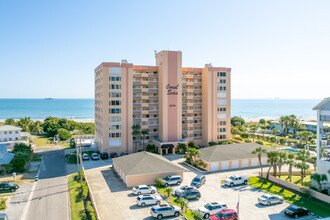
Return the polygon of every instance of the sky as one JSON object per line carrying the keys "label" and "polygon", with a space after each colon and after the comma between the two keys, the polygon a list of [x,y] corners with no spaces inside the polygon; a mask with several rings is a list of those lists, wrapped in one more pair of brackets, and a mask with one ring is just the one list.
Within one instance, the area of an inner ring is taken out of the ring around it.
{"label": "sky", "polygon": [[272,98],[295,99],[319,99],[330,96],[330,1],[280,0],[273,1],[255,0],[221,0],[207,1],[183,0],[117,1],[107,0],[87,1],[83,0],[29,1],[2,0],[0,4],[0,98],[94,98],[94,68],[102,62],[119,62],[123,58],[136,65],[155,65],[154,50],[180,50],[183,54],[183,66],[202,67],[208,62],[215,66],[232,68],[232,99],[259,99]]}

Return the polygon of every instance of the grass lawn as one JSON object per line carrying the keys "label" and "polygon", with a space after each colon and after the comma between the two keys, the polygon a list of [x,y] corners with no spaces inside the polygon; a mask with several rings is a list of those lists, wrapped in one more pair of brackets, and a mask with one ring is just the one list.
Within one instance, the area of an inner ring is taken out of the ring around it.
{"label": "grass lawn", "polygon": [[71,219],[74,220],[86,219],[86,216],[84,211],[84,207],[81,190],[80,189],[80,184],[79,182],[75,180],[77,176],[77,172],[76,174],[70,175],[68,179],[69,183],[70,202],[71,210]]}
{"label": "grass lawn", "polygon": [[[50,138],[45,135],[37,135],[36,138],[35,142],[37,147],[48,146],[57,146],[51,142],[54,140],[52,139],[54,138]],[[61,146],[65,148],[70,148],[70,144],[69,143],[65,143],[61,142],[60,143],[56,145],[58,146]]]}
{"label": "grass lawn", "polygon": [[[171,197],[167,197],[167,193],[165,192],[164,188],[158,188],[158,191],[164,196],[165,196],[170,203],[179,207],[181,206],[179,205],[173,200],[177,199],[171,195],[169,196]],[[183,215],[189,220],[194,220],[194,218],[191,211],[188,209],[183,211],[182,210]]]}
{"label": "grass lawn", "polygon": [[312,212],[322,217],[328,217],[330,214],[330,207],[310,199],[304,198],[290,191],[274,185],[271,183],[265,180],[261,180],[257,177],[250,177],[250,181],[248,184],[257,188],[260,189],[265,192],[282,196],[287,202],[300,206],[304,207],[308,209]]}
{"label": "grass lawn", "polygon": [[[311,175],[306,175],[306,177],[304,177],[304,186],[307,187],[311,186]],[[292,176],[292,183],[294,183],[298,185],[301,185],[301,177],[299,176]],[[289,176],[281,176],[281,179],[285,180],[289,182],[290,182],[289,180]]]}

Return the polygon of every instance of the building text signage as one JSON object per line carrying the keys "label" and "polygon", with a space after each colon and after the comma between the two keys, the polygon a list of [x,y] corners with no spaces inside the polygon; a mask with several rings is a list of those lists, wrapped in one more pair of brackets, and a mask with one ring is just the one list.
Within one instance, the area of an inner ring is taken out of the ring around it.
{"label": "building text signage", "polygon": [[174,85],[168,84],[166,87],[167,91],[167,95],[178,95],[178,90],[177,92],[179,85],[180,84]]}

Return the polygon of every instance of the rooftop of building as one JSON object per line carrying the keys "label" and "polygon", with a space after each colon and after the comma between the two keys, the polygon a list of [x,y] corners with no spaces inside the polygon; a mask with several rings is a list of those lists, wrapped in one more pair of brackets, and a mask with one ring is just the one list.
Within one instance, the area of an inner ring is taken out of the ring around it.
{"label": "rooftop of building", "polygon": [[0,131],[19,131],[17,130],[21,131],[22,129],[22,128],[9,125],[2,125],[4,126],[0,126]]}
{"label": "rooftop of building", "polygon": [[179,166],[160,155],[144,151],[112,159],[119,168],[126,176],[135,175],[142,175],[160,173],[170,172],[185,171],[185,169]]}
{"label": "rooftop of building", "polygon": [[328,98],[325,98],[317,105],[312,109],[314,110],[330,110],[330,97],[326,97]]}
{"label": "rooftop of building", "polygon": [[252,154],[252,152],[255,148],[260,147],[261,147],[267,150],[267,151],[271,151],[272,149],[266,147],[255,143],[242,143],[240,144],[234,144],[218,145],[201,149],[200,150],[200,158],[205,161],[208,162],[228,161],[229,160],[237,160],[253,158],[257,157],[256,155]]}

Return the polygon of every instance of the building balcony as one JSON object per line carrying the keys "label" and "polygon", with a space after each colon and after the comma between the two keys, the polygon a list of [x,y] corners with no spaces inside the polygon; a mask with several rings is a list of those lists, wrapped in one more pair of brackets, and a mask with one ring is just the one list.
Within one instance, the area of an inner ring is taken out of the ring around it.
{"label": "building balcony", "polygon": [[194,91],[194,89],[187,89],[186,91],[190,93],[193,93]]}
{"label": "building balcony", "polygon": [[142,95],[141,98],[142,100],[146,100],[149,99],[149,96]]}
{"label": "building balcony", "polygon": [[189,86],[193,86],[195,84],[192,82],[186,82],[186,85]]}
{"label": "building balcony", "polygon": [[187,106],[194,106],[194,103],[190,102],[192,103],[187,103]]}
{"label": "building balcony", "polygon": [[149,90],[149,88],[141,88],[141,92],[148,92]]}
{"label": "building balcony", "polygon": [[141,103],[141,106],[144,107],[148,107],[149,105],[149,103]]}
{"label": "building balcony", "polygon": [[142,80],[141,83],[141,85],[148,85],[149,83],[149,81]]}

